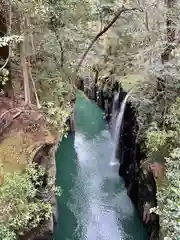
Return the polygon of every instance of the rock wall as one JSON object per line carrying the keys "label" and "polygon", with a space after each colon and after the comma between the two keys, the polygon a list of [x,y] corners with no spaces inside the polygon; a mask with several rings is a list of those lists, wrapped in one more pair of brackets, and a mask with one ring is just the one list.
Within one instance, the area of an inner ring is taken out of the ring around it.
{"label": "rock wall", "polygon": [[[132,106],[131,103],[127,103],[124,115],[123,124],[119,141],[117,154],[120,164],[119,171],[119,175],[123,177],[125,181],[125,185],[127,189],[127,192],[137,209],[139,213],[139,215],[148,231],[149,237],[150,240],[158,240],[159,230],[159,221],[158,216],[149,212],[149,209],[156,206],[156,184],[152,173],[147,169],[141,168],[141,160],[145,159],[145,155],[140,151],[140,145],[136,143],[136,137],[138,129],[138,126],[135,115],[135,110]],[[87,79],[84,85],[82,78],[78,86],[78,88],[84,92],[90,99],[95,101],[99,107],[101,107],[104,111],[106,120],[110,123],[112,112],[114,94],[116,94],[119,90],[119,99],[118,103],[117,110],[119,110],[122,102],[127,93],[116,83],[110,88],[102,86],[99,88],[94,85],[88,86]]]}

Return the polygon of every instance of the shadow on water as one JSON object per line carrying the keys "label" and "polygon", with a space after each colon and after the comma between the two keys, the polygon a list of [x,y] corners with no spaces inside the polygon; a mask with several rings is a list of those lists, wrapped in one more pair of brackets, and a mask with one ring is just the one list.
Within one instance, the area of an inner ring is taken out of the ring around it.
{"label": "shadow on water", "polygon": [[73,134],[69,134],[67,138],[64,137],[57,151],[56,156],[56,163],[57,173],[56,180],[57,186],[61,185],[62,189],[62,195],[59,197],[57,197],[58,209],[58,223],[55,230],[55,239],[59,240],[62,239],[68,240],[72,239],[73,233],[77,226],[77,222],[72,211],[69,208],[67,204],[68,202],[71,198],[71,194],[70,190],[72,189],[74,181],[74,176],[76,176],[77,172],[77,156],[76,152],[74,148],[74,140],[75,136]]}

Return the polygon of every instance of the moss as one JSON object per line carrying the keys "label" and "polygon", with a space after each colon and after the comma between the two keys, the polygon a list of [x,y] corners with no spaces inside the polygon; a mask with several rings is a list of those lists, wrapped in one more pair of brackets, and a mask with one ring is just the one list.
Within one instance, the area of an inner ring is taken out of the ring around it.
{"label": "moss", "polygon": [[24,168],[28,162],[32,160],[39,147],[46,142],[53,142],[54,140],[50,133],[45,129],[41,129],[41,130],[38,134],[37,138],[32,134],[28,133],[24,133],[22,130],[18,131],[14,130],[4,136],[4,140],[1,142],[0,147],[0,163],[3,167],[3,170],[6,171],[10,172],[24,169]]}

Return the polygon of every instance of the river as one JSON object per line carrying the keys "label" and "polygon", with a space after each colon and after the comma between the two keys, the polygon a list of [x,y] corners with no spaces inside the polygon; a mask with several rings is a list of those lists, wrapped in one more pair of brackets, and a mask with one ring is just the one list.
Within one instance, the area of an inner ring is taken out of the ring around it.
{"label": "river", "polygon": [[82,96],[78,96],[76,103],[76,128],[75,135],[71,134],[62,140],[56,156],[57,168],[57,185],[61,186],[62,190],[62,194],[58,199],[59,216],[57,226],[55,230],[55,240],[147,240],[147,236],[142,224],[139,219],[136,211],[131,201],[127,195],[124,185],[123,179],[118,176],[118,166],[110,166],[110,162],[112,154],[113,145],[107,124],[103,118],[103,111],[96,106],[96,104]]}

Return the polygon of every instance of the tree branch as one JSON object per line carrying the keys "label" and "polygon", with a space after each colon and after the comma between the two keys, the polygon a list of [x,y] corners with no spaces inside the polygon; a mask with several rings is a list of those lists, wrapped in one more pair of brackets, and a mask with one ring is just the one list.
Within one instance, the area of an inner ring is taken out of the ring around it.
{"label": "tree branch", "polygon": [[64,65],[64,51],[62,43],[59,38],[56,30],[54,28],[54,31],[56,38],[61,50],[60,63],[60,64],[61,69]]}
{"label": "tree branch", "polygon": [[61,42],[58,38],[58,42],[61,50],[61,62],[60,66],[63,67],[64,65],[64,50]]}
{"label": "tree branch", "polygon": [[0,69],[0,72],[5,68],[9,61],[10,57],[10,55],[9,55],[4,64]]}
{"label": "tree branch", "polygon": [[84,53],[76,69],[76,73],[78,72],[80,68],[88,53],[94,44],[103,34],[109,30],[114,23],[115,23],[122,13],[130,11],[139,10],[137,11],[142,11],[142,9],[134,8],[128,9],[123,6],[121,8],[117,10],[112,20],[105,26],[104,27],[94,38],[89,45],[87,49]]}

